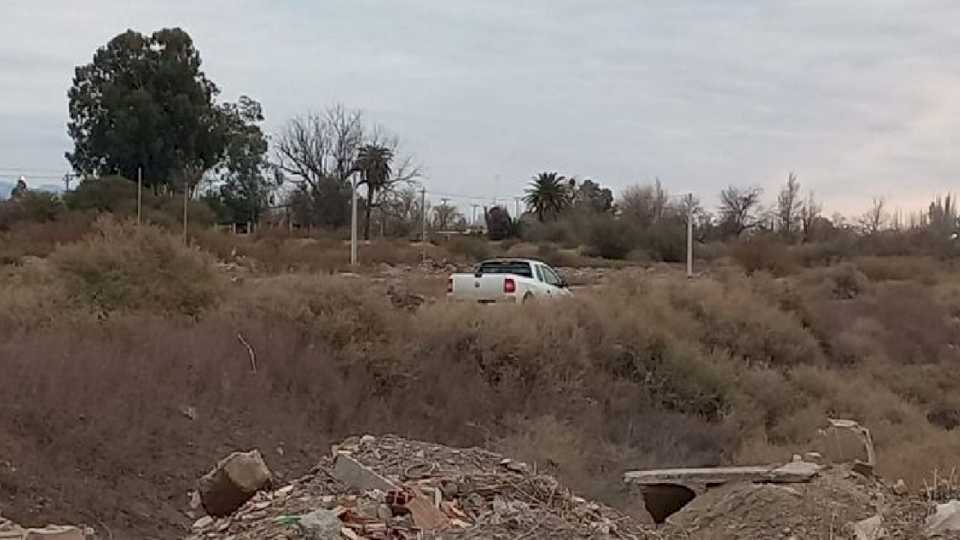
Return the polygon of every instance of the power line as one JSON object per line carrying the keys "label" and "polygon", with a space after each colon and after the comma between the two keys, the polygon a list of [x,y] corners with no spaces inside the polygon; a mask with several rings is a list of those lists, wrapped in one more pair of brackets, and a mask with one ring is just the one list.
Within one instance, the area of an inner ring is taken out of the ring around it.
{"label": "power line", "polygon": [[21,174],[0,174],[0,176],[22,176],[29,180],[63,180],[64,176],[63,174],[55,176],[51,175],[43,175]]}
{"label": "power line", "polygon": [[5,167],[0,167],[0,172],[11,172],[21,174],[27,174],[33,172],[46,173],[62,172],[64,169],[43,168]]}

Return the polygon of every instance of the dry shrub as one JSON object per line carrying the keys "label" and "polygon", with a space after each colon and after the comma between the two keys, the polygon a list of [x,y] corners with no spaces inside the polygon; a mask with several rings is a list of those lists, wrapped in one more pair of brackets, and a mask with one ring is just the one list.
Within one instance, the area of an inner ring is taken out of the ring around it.
{"label": "dry shrub", "polygon": [[539,243],[544,242],[558,244],[566,248],[577,248],[582,242],[582,229],[572,220],[549,220],[544,222],[534,221],[523,224],[522,231],[522,235],[523,239],[531,242]]}
{"label": "dry shrub", "polygon": [[423,255],[432,258],[442,258],[442,250],[430,244],[423,245],[415,244],[405,240],[386,240],[382,239],[362,243],[359,247],[358,256],[361,264],[368,264],[415,265],[420,263]]}
{"label": "dry shrub", "polygon": [[636,248],[638,243],[638,232],[629,222],[606,215],[602,215],[591,219],[586,225],[586,229],[584,233],[586,237],[586,246],[584,253],[589,256],[618,260],[626,258],[628,254]]}
{"label": "dry shrub", "polygon": [[546,243],[538,244],[527,242],[518,242],[508,246],[502,242],[500,248],[504,250],[504,255],[508,257],[521,258],[536,258],[540,257],[542,252],[547,251],[557,251],[553,244]]}
{"label": "dry shrub", "polygon": [[937,262],[931,257],[914,256],[910,257],[902,256],[881,257],[876,256],[872,257],[859,257],[853,262],[871,281],[915,281],[927,285],[937,284],[939,271]]}
{"label": "dry shrub", "polygon": [[451,239],[443,244],[447,251],[454,256],[462,258],[469,262],[477,262],[491,257],[494,252],[489,242],[485,239],[480,237],[462,236],[458,236]]}
{"label": "dry shrub", "polygon": [[332,272],[348,269],[350,260],[350,246],[342,241],[329,238],[314,238],[266,238],[246,243],[238,248],[237,256],[251,260],[256,269],[270,273],[291,272]]}
{"label": "dry shrub", "polygon": [[41,259],[32,259],[17,267],[0,268],[0,338],[28,330],[41,330],[59,321],[70,320],[81,316],[73,311],[66,299],[67,295],[63,282],[47,262]]}
{"label": "dry shrub", "polygon": [[929,289],[916,284],[904,283],[891,283],[879,288],[877,292],[876,309],[874,316],[886,330],[880,337],[884,343],[888,357],[898,362],[919,363],[933,363],[938,361],[942,355],[952,350],[951,344],[957,343],[960,334],[955,324],[950,318],[946,308],[938,302]]}
{"label": "dry shrub", "polygon": [[80,242],[60,247],[51,255],[50,261],[62,275],[67,290],[72,299],[101,313],[107,313],[118,310],[144,310],[156,313],[174,313],[196,315],[216,304],[222,296],[222,278],[215,267],[213,257],[197,249],[184,246],[179,239],[151,226],[141,226],[102,219],[96,223],[96,232]]}
{"label": "dry shrub", "polygon": [[0,265],[21,263],[24,257],[46,257],[59,245],[78,241],[91,230],[93,219],[91,215],[73,212],[60,214],[55,221],[44,222],[24,221],[15,224],[5,231],[0,231]]}
{"label": "dry shrub", "polygon": [[[236,448],[260,447],[281,476],[308,469],[330,442],[350,434],[391,432],[456,445],[490,444],[550,469],[587,494],[626,505],[616,487],[624,468],[714,465],[740,460],[765,463],[806,449],[828,415],[855,418],[874,430],[883,467],[910,478],[929,472],[918,452],[928,452],[945,466],[957,444],[926,421],[926,412],[952,405],[960,385],[950,312],[922,283],[870,283],[854,267],[840,266],[783,278],[732,271],[690,281],[675,273],[628,272],[566,301],[520,306],[489,306],[434,302],[412,313],[392,307],[379,282],[367,278],[304,274],[250,277],[225,289],[226,300],[195,312],[196,318],[145,315],[163,305],[181,306],[174,269],[209,268],[209,258],[158,232],[110,224],[74,252],[61,247],[46,271],[18,267],[0,275],[0,330],[17,325],[0,340],[0,371],[18,383],[0,396],[0,454],[14,456],[23,472],[10,479],[0,467],[0,496],[19,494],[5,514],[34,516],[39,521],[101,520],[130,537],[174,536],[175,528],[189,525],[180,513],[182,494],[215,459]],[[76,296],[113,274],[161,299],[99,322],[63,307],[64,290]],[[329,240],[254,238],[236,242],[242,259],[266,245],[313,247]],[[93,502],[84,510],[69,505],[45,509],[23,493]],[[130,496],[143,497],[154,511],[149,517],[122,514]],[[190,421],[177,409],[186,405],[196,407],[200,418]],[[255,349],[256,373],[237,334]],[[193,279],[202,284],[206,271],[194,269]]]}
{"label": "dry shrub", "polygon": [[370,283],[355,277],[345,277],[299,274],[285,274],[278,276],[260,279],[236,292],[223,308],[223,312],[238,320],[248,317],[260,320],[293,322],[307,334],[323,339],[330,346],[341,348],[349,344],[367,345],[389,339],[390,332],[402,329],[401,314],[395,311],[385,295],[379,294],[370,288]]}
{"label": "dry shrub", "polygon": [[808,363],[818,363],[822,361],[821,349],[815,337],[802,326],[795,315],[778,309],[751,290],[749,286],[738,280],[729,282],[725,287],[710,281],[700,281],[689,284],[673,284],[670,289],[671,301],[679,308],[689,311],[700,324],[699,341],[710,350],[725,351],[746,362],[761,366],[769,365],[786,366]]}
{"label": "dry shrub", "polygon": [[[213,253],[221,260],[243,264],[261,272],[272,274],[287,272],[319,272],[330,273],[355,270],[350,264],[350,242],[333,233],[306,235],[301,232],[274,228],[265,228],[253,235],[237,235],[227,232],[201,231],[195,236],[196,243],[204,249]],[[443,248],[430,244],[413,243],[403,239],[379,239],[370,241],[360,241],[358,247],[358,261],[363,268],[382,264],[399,265],[418,265],[424,256],[437,260],[445,259],[450,255]]]}
{"label": "dry shrub", "polygon": [[869,278],[850,263],[843,263],[827,270],[826,276],[832,286],[831,291],[834,298],[843,299],[850,299],[855,298],[863,293],[868,291],[870,284]]}
{"label": "dry shrub", "polygon": [[780,241],[765,235],[763,235],[735,243],[730,250],[731,255],[736,262],[741,265],[748,274],[760,271],[766,271],[779,276],[790,274],[794,271],[797,265],[789,249]]}

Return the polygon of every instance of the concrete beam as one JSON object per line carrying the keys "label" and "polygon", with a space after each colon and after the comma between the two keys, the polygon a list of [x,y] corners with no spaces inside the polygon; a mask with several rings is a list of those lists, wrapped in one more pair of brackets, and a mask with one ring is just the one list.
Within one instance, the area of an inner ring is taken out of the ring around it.
{"label": "concrete beam", "polygon": [[794,462],[781,466],[755,466],[700,468],[689,468],[635,471],[629,471],[624,474],[623,481],[628,484],[643,486],[662,485],[667,484],[687,486],[708,486],[724,484],[730,482],[800,483],[809,481],[817,474],[821,467],[816,464],[803,462]]}

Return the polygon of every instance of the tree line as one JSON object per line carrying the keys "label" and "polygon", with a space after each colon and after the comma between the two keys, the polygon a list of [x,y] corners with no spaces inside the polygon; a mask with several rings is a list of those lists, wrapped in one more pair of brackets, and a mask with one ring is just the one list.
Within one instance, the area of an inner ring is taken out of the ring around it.
{"label": "tree line", "polygon": [[[465,228],[468,223],[456,207],[445,202],[430,208],[422,202],[415,184],[421,172],[413,157],[403,151],[399,137],[358,111],[340,104],[292,118],[271,139],[263,131],[264,114],[261,104],[244,94],[235,102],[220,101],[220,88],[203,72],[201,57],[188,33],[173,27],[146,35],[130,30],[116,36],[95,52],[90,63],[76,67],[68,94],[69,132],[74,148],[64,156],[84,180],[78,190],[93,199],[74,203],[102,209],[104,192],[124,192],[125,188],[88,185],[106,178],[139,179],[157,202],[181,192],[207,205],[221,222],[260,222],[270,208],[281,208],[284,219],[306,226],[337,228],[349,225],[353,181],[358,189],[364,238],[370,238],[375,226],[394,235],[410,235],[425,218],[437,229]],[[756,186],[730,186],[720,191],[716,212],[706,210],[695,195],[670,196],[660,181],[625,188],[616,199],[612,191],[593,178],[580,180],[552,171],[534,175],[523,197],[524,211],[513,217],[506,206],[483,208],[487,232],[492,239],[517,237],[573,243],[573,236],[608,256],[627,256],[633,244],[644,244],[662,258],[672,258],[683,243],[672,241],[692,218],[699,242],[764,234],[799,243],[825,238],[837,230],[854,230],[870,236],[888,227],[926,227],[951,235],[957,231],[957,212],[952,198],[934,200],[926,212],[908,218],[889,212],[883,198],[874,199],[868,211],[850,222],[837,215],[828,220],[812,191],[802,192],[797,175],[790,173],[771,206],[762,204],[763,189]],[[29,197],[33,214],[43,215],[44,196]],[[18,186],[16,198],[25,201],[25,186]]]}

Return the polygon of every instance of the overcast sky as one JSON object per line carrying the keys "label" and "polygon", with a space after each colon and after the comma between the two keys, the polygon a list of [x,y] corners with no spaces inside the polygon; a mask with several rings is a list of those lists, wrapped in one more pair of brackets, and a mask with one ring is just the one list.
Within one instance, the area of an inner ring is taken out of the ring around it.
{"label": "overcast sky", "polygon": [[396,132],[425,168],[428,190],[489,198],[516,196],[535,172],[546,170],[595,179],[616,189],[660,177],[671,192],[694,191],[710,205],[725,185],[763,185],[769,203],[789,171],[796,171],[804,188],[813,188],[831,211],[860,212],[878,195],[905,209],[922,206],[934,195],[956,190],[955,173],[960,165],[960,3],[955,0],[752,0],[388,0],[258,1],[0,0],[0,180],[14,168],[30,169],[34,184],[49,183],[68,168],[62,154],[72,146],[65,130],[68,91],[74,65],[90,62],[95,49],[128,28],[146,33],[178,25],[193,35],[207,71],[229,101],[244,93],[263,103],[267,132],[275,132],[289,117],[337,102],[366,111],[368,117]]}

